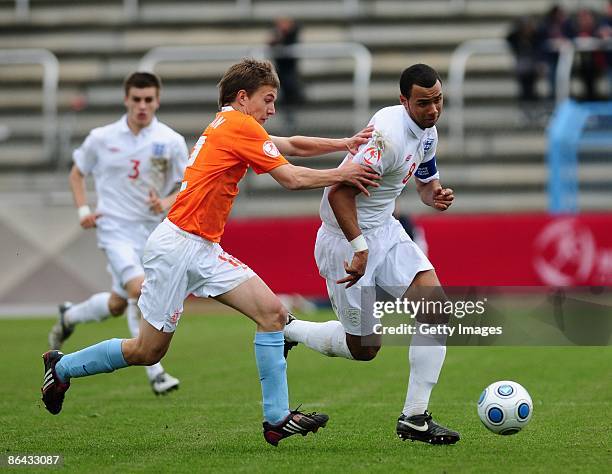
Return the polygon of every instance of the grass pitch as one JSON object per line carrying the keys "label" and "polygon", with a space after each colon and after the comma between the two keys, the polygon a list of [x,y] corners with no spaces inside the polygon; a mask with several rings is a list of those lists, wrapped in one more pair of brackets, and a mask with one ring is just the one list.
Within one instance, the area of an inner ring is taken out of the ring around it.
{"label": "grass pitch", "polygon": [[[152,395],[143,368],[131,367],[114,373],[73,380],[61,414],[53,417],[44,408],[39,396],[43,369],[41,355],[46,349],[46,337],[53,320],[0,320],[3,359],[0,392],[0,454],[34,453],[63,454],[66,472],[494,472],[607,471],[612,464],[610,419],[612,395],[611,347],[568,347],[550,348],[522,347],[449,347],[444,369],[429,406],[436,420],[460,432],[463,439],[454,446],[432,446],[397,439],[394,425],[403,405],[408,377],[407,348],[385,346],[374,361],[367,363],[328,358],[299,346],[290,353],[288,372],[292,407],[302,402],[304,411],[323,411],[331,416],[327,427],[314,435],[290,437],[275,448],[265,443],[261,431],[261,397],[252,344],[254,327],[246,318],[233,315],[195,316],[184,316],[163,364],[168,371],[182,380],[180,390],[163,398]],[[529,426],[517,435],[504,437],[487,432],[476,415],[476,401],[483,387],[501,378],[515,380],[527,387],[534,401],[534,416]],[[100,324],[80,325],[63,350],[69,352],[111,337],[125,337],[127,330],[123,317]],[[333,313],[322,312],[308,319],[331,320]]]}

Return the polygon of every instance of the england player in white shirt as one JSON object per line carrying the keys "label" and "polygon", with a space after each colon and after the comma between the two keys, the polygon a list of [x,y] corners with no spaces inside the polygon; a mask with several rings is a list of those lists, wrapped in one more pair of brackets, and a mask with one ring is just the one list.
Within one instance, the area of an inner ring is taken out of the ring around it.
{"label": "england player in white shirt", "polygon": [[[373,359],[380,348],[381,338],[375,334],[374,325],[378,322],[370,310],[362,306],[379,286],[395,298],[414,297],[445,298],[433,266],[392,215],[396,199],[413,176],[421,199],[426,204],[440,211],[447,210],[454,200],[453,190],[440,185],[435,156],[438,138],[435,126],[442,110],[443,98],[440,78],[436,71],[427,65],[417,64],[405,69],[400,78],[400,105],[385,108],[377,112],[369,123],[375,127],[369,144],[362,145],[356,155],[348,155],[346,159],[369,165],[381,176],[380,186],[371,190],[371,197],[366,197],[353,188],[339,184],[325,189],[320,210],[322,224],[316,239],[315,256],[320,274],[325,278],[332,306],[339,321],[317,323],[290,318],[285,330],[286,352],[298,342],[326,355],[365,361]],[[446,336],[426,334],[427,324],[441,321],[427,316],[418,319],[418,332],[413,337],[409,352],[410,376],[405,404],[396,426],[397,434],[403,439],[411,439],[436,444],[453,444],[459,440],[459,434],[435,423],[427,410],[431,392],[438,379],[446,353]]]}
{"label": "england player in white shirt", "polygon": [[[155,112],[159,107],[160,79],[152,73],[137,72],[130,75],[124,83],[126,113],[119,121],[92,130],[84,142],[73,154],[74,163],[70,175],[70,182],[81,226],[85,229],[96,228],[98,246],[105,252],[108,262],[107,268],[112,277],[112,291],[95,294],[85,301],[77,304],[66,302],[60,306],[60,317],[49,334],[50,349],[58,349],[72,333],[76,324],[89,321],[101,321],[111,316],[121,316],[127,308],[127,321],[132,337],[138,337],[141,316],[137,304],[144,278],[144,271],[141,261],[145,244],[150,234],[162,220],[175,199],[188,159],[188,150],[183,137],[155,117]],[[161,364],[145,367],[153,392],[159,395],[178,388],[179,380],[166,373]],[[93,174],[98,199],[95,213],[87,204],[85,176]]]}

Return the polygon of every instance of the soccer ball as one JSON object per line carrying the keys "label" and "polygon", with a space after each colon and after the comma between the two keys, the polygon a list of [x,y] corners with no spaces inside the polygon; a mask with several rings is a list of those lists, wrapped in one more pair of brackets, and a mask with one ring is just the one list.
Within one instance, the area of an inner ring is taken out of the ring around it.
{"label": "soccer ball", "polygon": [[533,409],[533,404],[530,396],[526,389],[515,381],[497,381],[485,388],[479,398],[477,408],[479,417],[484,425],[490,430],[495,433],[503,435],[511,435],[517,433],[526,426],[532,417]]}

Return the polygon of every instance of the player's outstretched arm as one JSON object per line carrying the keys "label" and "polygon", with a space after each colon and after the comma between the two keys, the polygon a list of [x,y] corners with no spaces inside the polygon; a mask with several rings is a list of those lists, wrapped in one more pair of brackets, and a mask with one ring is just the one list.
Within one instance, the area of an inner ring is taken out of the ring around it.
{"label": "player's outstretched arm", "polygon": [[415,181],[417,190],[423,203],[440,211],[445,211],[451,206],[454,200],[454,191],[450,188],[443,188],[437,179],[431,181],[427,183],[423,183],[416,179]]}
{"label": "player's outstretched arm", "polygon": [[346,287],[348,288],[354,285],[365,273],[367,264],[368,254],[367,244],[358,223],[356,204],[355,199],[359,193],[356,188],[343,185],[336,185],[331,188],[328,199],[337,221],[345,236],[352,246],[354,251],[353,257],[350,264],[345,260],[344,267],[347,276],[337,281],[337,285],[347,283]]}
{"label": "player's outstretched arm", "polygon": [[337,169],[319,170],[287,164],[276,167],[268,173],[280,184],[287,189],[292,190],[299,190],[320,188],[342,183],[356,188],[357,193],[362,192],[369,196],[366,186],[378,186],[377,182],[380,178],[371,168],[348,161]]}
{"label": "player's outstretched arm", "polygon": [[372,137],[373,127],[370,126],[365,128],[350,138],[334,139],[329,138],[298,136],[286,137],[271,136],[270,137],[279,150],[283,155],[305,157],[317,156],[338,151],[347,151],[353,154],[357,153],[358,147],[367,142]]}
{"label": "player's outstretched arm", "polygon": [[96,227],[96,219],[101,215],[91,211],[87,203],[87,198],[85,177],[77,166],[74,164],[69,175],[69,180],[75,204],[77,208],[79,217],[80,224],[84,229]]}

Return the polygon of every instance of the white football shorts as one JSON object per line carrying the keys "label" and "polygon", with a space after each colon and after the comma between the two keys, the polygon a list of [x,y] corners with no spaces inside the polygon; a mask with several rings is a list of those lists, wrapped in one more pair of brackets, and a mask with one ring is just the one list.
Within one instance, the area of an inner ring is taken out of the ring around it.
{"label": "white football shorts", "polygon": [[336,281],[345,278],[344,261],[351,262],[353,255],[352,247],[340,230],[323,224],[318,231],[315,247],[315,258],[321,276],[325,278],[328,292],[332,307],[347,334],[367,336],[373,332],[372,327],[380,321],[373,317],[371,309],[362,310],[362,298],[374,298],[376,285],[395,298],[402,298],[418,272],[434,269],[432,265],[418,246],[412,241],[399,222],[394,218],[385,225],[371,229],[367,229],[363,233],[369,248],[368,260],[365,274],[356,284],[347,289],[345,284],[337,285]]}
{"label": "white football shorts", "polygon": [[184,231],[171,222],[166,218],[154,231],[147,242],[144,253],[143,261],[145,273],[145,279],[138,305],[145,320],[157,329],[173,333],[183,312],[183,301],[191,294],[200,297],[215,297],[231,290],[256,275],[249,267],[224,251],[220,245]]}
{"label": "white football shorts", "polygon": [[136,223],[121,219],[101,216],[97,221],[97,232],[98,246],[104,250],[108,260],[107,270],[112,276],[112,291],[122,297],[127,299],[127,293],[125,289],[125,283],[137,277],[144,276],[144,269],[142,263],[142,257],[147,239],[156,226],[156,223],[146,222]]}

